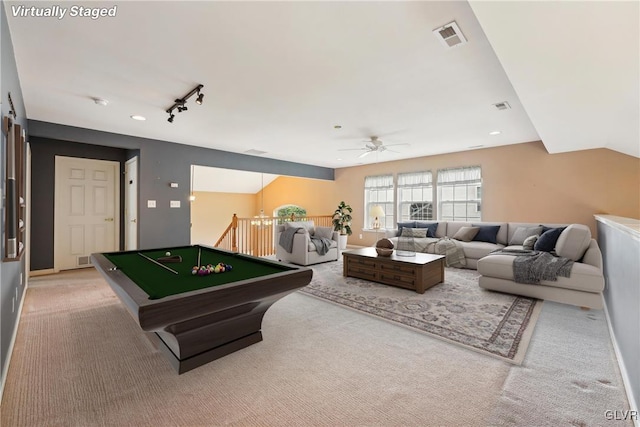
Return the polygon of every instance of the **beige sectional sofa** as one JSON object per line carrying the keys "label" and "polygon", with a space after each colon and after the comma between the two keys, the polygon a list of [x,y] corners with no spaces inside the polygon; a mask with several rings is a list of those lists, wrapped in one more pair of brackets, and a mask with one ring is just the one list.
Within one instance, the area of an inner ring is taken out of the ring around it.
{"label": "beige sectional sofa", "polygon": [[[414,238],[413,242],[416,250],[434,253],[435,243],[444,238],[452,239],[462,227],[483,226],[499,226],[494,242],[476,241],[457,241],[464,251],[466,268],[477,269],[480,274],[479,285],[486,289],[544,299],[580,306],[595,308],[602,308],[602,292],[604,288],[604,278],[602,264],[602,255],[596,240],[592,239],[589,228],[579,224],[551,224],[504,222],[482,222],[476,223],[439,221],[433,237]],[[514,255],[490,253],[499,249],[524,249],[521,240],[523,232],[541,226],[551,229],[564,228],[555,244],[554,254],[574,260],[569,277],[558,277],[555,281],[543,280],[535,284],[517,283],[514,279]],[[397,247],[399,230],[386,230],[386,235]],[[416,228],[423,228],[437,221],[416,221]]]}

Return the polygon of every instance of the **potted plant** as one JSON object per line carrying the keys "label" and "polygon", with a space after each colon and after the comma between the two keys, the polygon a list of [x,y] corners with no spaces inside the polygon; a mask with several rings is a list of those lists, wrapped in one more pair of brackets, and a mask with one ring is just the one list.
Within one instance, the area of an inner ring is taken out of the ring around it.
{"label": "potted plant", "polygon": [[341,250],[346,249],[347,237],[352,234],[351,225],[352,218],[351,214],[353,209],[343,201],[341,201],[334,213],[332,221],[334,231],[340,232],[339,245]]}

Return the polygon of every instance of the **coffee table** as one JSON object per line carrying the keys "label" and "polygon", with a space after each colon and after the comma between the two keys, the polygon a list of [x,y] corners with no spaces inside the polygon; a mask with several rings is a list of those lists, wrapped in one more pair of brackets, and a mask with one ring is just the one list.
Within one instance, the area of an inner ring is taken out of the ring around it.
{"label": "coffee table", "polygon": [[444,281],[445,256],[421,253],[417,253],[412,257],[398,256],[395,251],[389,256],[380,256],[372,246],[343,252],[343,275],[349,277],[355,277],[390,285],[413,290],[421,294],[431,287]]}

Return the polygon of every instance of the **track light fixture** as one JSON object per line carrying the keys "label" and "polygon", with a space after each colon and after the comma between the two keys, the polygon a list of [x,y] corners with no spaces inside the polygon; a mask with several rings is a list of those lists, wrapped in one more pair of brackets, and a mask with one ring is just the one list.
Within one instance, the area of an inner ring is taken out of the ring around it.
{"label": "track light fixture", "polygon": [[168,122],[173,123],[175,115],[173,113],[174,110],[176,110],[180,113],[189,109],[186,105],[188,99],[192,96],[197,93],[196,104],[201,105],[203,101],[204,94],[200,92],[204,85],[200,84],[197,86],[184,96],[185,97],[175,99],[174,104],[169,108],[165,111],[169,114]]}

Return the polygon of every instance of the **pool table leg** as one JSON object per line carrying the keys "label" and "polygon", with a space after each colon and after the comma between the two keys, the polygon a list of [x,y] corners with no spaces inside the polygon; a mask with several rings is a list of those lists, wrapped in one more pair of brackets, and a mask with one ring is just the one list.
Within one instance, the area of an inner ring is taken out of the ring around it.
{"label": "pool table leg", "polygon": [[164,342],[156,333],[148,333],[147,336],[165,355],[178,374],[182,374],[212,361],[254,344],[263,340],[261,330],[246,336],[235,340],[215,348],[182,360],[178,359],[175,355]]}

